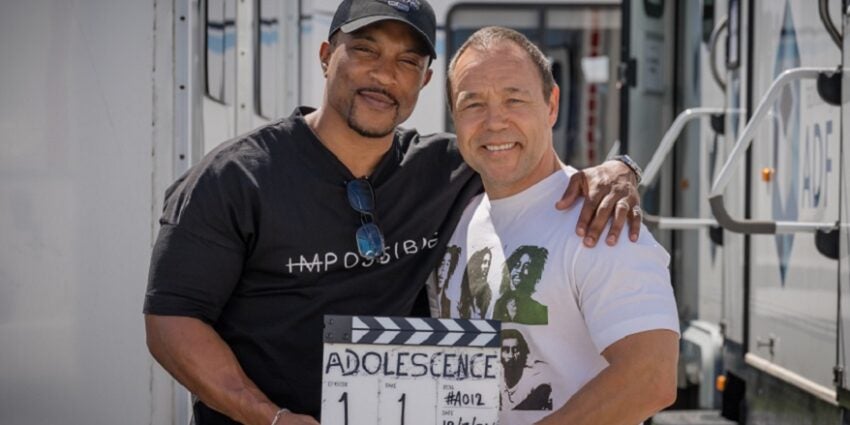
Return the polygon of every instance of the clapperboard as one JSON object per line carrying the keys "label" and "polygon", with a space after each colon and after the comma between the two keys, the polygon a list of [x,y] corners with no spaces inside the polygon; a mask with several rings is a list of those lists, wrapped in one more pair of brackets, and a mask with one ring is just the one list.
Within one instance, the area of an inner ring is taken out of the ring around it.
{"label": "clapperboard", "polygon": [[482,320],[381,317],[365,316],[329,316],[325,316],[322,407],[322,425],[493,425],[497,423],[499,406],[499,384],[502,366],[499,357],[500,321]]}

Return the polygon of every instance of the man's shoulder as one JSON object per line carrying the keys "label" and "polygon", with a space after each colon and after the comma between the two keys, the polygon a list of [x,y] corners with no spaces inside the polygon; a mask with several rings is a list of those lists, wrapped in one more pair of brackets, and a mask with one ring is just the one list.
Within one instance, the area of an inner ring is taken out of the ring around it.
{"label": "man's shoulder", "polygon": [[[275,145],[292,133],[289,117],[275,122],[265,125],[221,143],[205,155],[170,187],[166,192],[166,196],[177,190],[193,190],[200,185],[205,186],[213,185],[219,187],[237,185],[242,186],[247,184],[252,186],[272,169],[271,164]],[[279,154],[275,156],[283,157],[287,156]]]}
{"label": "man's shoulder", "polygon": [[475,215],[487,215],[490,213],[486,201],[486,193],[479,193],[471,198],[469,202],[466,205],[463,212],[461,220],[462,223],[469,223]]}
{"label": "man's shoulder", "polygon": [[455,135],[450,133],[439,133],[421,134],[415,129],[397,128],[396,135],[403,158],[402,162],[412,170],[417,173],[427,172],[435,176],[468,176],[473,172],[465,163],[458,149]]}
{"label": "man's shoulder", "polygon": [[585,197],[579,197],[567,211],[559,210],[554,206],[563,196],[572,176],[578,171],[574,167],[564,166],[563,168],[530,188],[523,195],[522,202],[514,202],[516,210],[513,214],[509,214],[515,221],[519,220],[519,225],[526,226],[531,229],[539,229],[541,234],[562,234],[567,237],[575,236],[574,230],[580,217],[580,213],[585,203]]}
{"label": "man's shoulder", "polygon": [[402,139],[414,141],[417,143],[455,143],[456,137],[454,134],[446,132],[420,133],[417,129],[413,128],[397,127],[395,131],[399,138]]}
{"label": "man's shoulder", "polygon": [[445,150],[457,152],[456,137],[454,134],[442,132],[422,134],[416,129],[409,129],[401,127],[396,129],[396,135],[403,150],[416,149]]}
{"label": "man's shoulder", "polygon": [[280,151],[292,148],[294,139],[308,137],[304,133],[303,125],[296,114],[264,125],[226,141],[215,147],[203,158],[200,164],[203,168],[211,168],[216,171],[232,165],[238,165],[244,171],[256,170],[268,165],[272,157],[288,158],[292,155],[282,155]]}

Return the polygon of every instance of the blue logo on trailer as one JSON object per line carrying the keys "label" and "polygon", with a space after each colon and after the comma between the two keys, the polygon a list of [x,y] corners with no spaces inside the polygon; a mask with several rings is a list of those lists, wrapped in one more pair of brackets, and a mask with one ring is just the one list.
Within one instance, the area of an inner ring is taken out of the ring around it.
{"label": "blue logo on trailer", "polygon": [[[773,108],[773,166],[776,178],[772,194],[772,211],[774,220],[796,221],[799,215],[798,202],[799,143],[800,135],[800,82],[796,81],[784,87]],[[783,22],[774,70],[774,78],[786,70],[800,66],[800,54],[789,2],[786,0]],[[794,240],[794,234],[774,235],[779,259],[781,282],[784,287],[788,264]]]}

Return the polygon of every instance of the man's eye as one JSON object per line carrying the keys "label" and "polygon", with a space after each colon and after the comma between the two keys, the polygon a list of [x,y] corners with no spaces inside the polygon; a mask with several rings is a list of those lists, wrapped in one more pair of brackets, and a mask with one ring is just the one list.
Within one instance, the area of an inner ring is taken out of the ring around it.
{"label": "man's eye", "polygon": [[482,106],[482,104],[480,103],[468,103],[470,104],[466,104],[462,109],[462,110],[466,110],[478,108]]}

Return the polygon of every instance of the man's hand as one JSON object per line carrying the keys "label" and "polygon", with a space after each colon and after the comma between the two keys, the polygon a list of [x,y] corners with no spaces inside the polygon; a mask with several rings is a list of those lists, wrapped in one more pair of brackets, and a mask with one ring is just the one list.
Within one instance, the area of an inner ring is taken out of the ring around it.
{"label": "man's hand", "polygon": [[606,224],[613,214],[612,224],[606,238],[606,243],[611,246],[615,245],[627,219],[629,223],[629,238],[633,243],[638,239],[641,221],[640,199],[637,187],[636,177],[631,169],[620,161],[611,160],[597,166],[585,169],[574,174],[562,198],[555,206],[559,209],[569,209],[581,195],[586,198],[576,228],[577,235],[584,237],[584,244],[589,247],[595,246]]}
{"label": "man's hand", "polygon": [[284,412],[275,424],[276,425],[320,425],[320,423],[311,416],[289,412]]}
{"label": "man's hand", "polygon": [[[248,425],[269,425],[280,407],[269,400],[255,384],[247,377],[229,346],[222,340],[212,327],[198,319],[189,317],[165,316],[145,314],[145,323],[147,344],[152,355],[175,379],[194,394],[209,407],[241,423]],[[278,420],[276,425],[318,425],[312,417],[285,412]]]}

